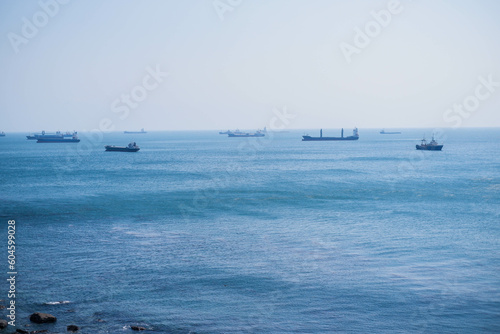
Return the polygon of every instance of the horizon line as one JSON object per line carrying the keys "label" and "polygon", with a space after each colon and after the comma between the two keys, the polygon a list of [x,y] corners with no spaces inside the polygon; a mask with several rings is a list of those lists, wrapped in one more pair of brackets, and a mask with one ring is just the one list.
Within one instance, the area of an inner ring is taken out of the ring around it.
{"label": "horizon line", "polygon": [[[500,128],[500,126],[462,126],[454,128],[455,127],[435,127],[431,126],[419,127],[356,127],[356,126],[352,128],[371,130],[376,130],[387,129],[391,130],[418,129],[428,129],[432,128],[437,129],[447,129],[451,130],[464,129],[491,129]],[[146,133],[149,132],[162,132],[169,131],[173,132],[188,131],[219,131],[223,130],[226,131],[225,128],[216,128],[194,129],[159,129],[147,130],[144,128]],[[319,127],[317,128],[295,128],[273,129],[265,129],[269,132],[282,132],[296,130],[330,129],[342,129],[342,127]],[[67,130],[63,131],[59,130],[54,130],[53,132],[59,131],[62,132],[69,132],[73,131],[80,132],[92,132],[97,130],[102,133],[118,133],[126,131],[133,131],[140,132],[140,130],[133,130],[127,129],[108,131],[104,131],[97,129],[88,130],[84,129],[85,130]],[[9,133],[33,133],[39,131],[19,130],[9,131],[1,130],[0,132]],[[255,128],[240,128],[244,130]],[[345,129],[349,129],[352,127],[343,127]],[[257,128],[261,130],[265,128]],[[47,130],[39,130],[40,132]],[[240,129],[239,127],[234,129]],[[46,132],[52,132],[51,130]]]}

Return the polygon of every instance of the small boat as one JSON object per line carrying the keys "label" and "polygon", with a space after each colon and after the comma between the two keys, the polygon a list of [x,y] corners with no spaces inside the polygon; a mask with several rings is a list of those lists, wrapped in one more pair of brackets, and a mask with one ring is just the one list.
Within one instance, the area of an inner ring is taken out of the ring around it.
{"label": "small boat", "polygon": [[71,138],[66,138],[62,136],[56,137],[38,137],[37,139],[37,143],[76,143],[80,142],[80,140],[76,135]]}
{"label": "small boat", "polygon": [[427,143],[425,139],[426,138],[423,138],[420,145],[416,145],[416,149],[419,150],[426,150],[441,151],[443,145],[439,145],[434,139],[434,137],[433,135],[431,142]]}
{"label": "small boat", "polygon": [[334,141],[353,140],[358,140],[359,138],[358,129],[356,128],[353,129],[353,135],[351,136],[344,137],[343,133],[344,131],[342,127],[341,133],[341,137],[323,137],[322,129],[320,129],[320,137],[313,137],[308,135],[304,135],[302,141]]}
{"label": "small boat", "polygon": [[227,134],[232,133],[232,131],[228,130],[226,131],[220,131],[219,134]]}
{"label": "small boat", "polygon": [[0,137],[5,137],[6,136],[5,132],[1,131],[3,132],[0,132]]}
{"label": "small boat", "polygon": [[383,134],[400,134],[402,133],[397,131],[391,132],[385,131],[385,129],[383,129],[378,133]]}
{"label": "small boat", "polygon": [[125,134],[143,134],[147,133],[144,129],[143,127],[141,130],[142,131],[124,131]]}
{"label": "small boat", "polygon": [[109,151],[126,152],[136,152],[140,150],[139,146],[134,142],[132,142],[127,145],[129,146],[124,147],[109,145],[105,146],[105,151]]}

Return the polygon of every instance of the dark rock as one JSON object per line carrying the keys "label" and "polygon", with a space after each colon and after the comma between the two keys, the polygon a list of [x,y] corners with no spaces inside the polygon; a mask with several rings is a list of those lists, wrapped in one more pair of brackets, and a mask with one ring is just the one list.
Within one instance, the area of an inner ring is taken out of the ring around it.
{"label": "dark rock", "polygon": [[75,332],[79,330],[79,327],[75,325],[68,325],[67,327],[67,331],[74,332]]}
{"label": "dark rock", "polygon": [[3,329],[7,327],[8,326],[8,322],[7,321],[2,319],[1,321],[0,319],[0,329]]}
{"label": "dark rock", "polygon": [[35,312],[37,313],[33,313],[30,317],[30,321],[40,324],[41,323],[53,323],[57,321],[57,318],[54,316],[50,314]]}
{"label": "dark rock", "polygon": [[29,334],[29,332],[21,329],[16,329],[16,332],[14,333]]}
{"label": "dark rock", "polygon": [[131,326],[131,329],[137,331],[141,331],[146,329],[146,328],[138,326]]}

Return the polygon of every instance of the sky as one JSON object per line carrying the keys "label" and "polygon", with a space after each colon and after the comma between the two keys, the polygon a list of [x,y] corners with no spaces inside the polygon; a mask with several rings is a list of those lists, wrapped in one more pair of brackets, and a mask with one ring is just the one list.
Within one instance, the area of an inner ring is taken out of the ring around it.
{"label": "sky", "polygon": [[339,128],[480,127],[500,127],[500,2],[493,0],[415,0],[355,1],[333,0],[86,0],[27,0],[0,2],[0,131],[10,132],[115,130],[199,130],[256,129],[270,126],[277,113],[291,115],[285,125],[291,129]]}

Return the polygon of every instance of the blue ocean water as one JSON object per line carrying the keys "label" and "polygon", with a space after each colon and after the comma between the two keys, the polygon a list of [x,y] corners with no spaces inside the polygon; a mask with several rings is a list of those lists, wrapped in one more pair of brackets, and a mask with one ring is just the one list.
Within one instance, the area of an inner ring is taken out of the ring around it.
{"label": "blue ocean water", "polygon": [[[131,324],[145,327],[149,333],[500,333],[500,129],[449,129],[439,135],[445,146],[441,152],[421,152],[414,149],[424,133],[429,139],[432,129],[405,129],[401,135],[381,135],[374,129],[361,129],[359,142],[301,142],[302,131],[271,133],[265,138],[228,138],[215,132],[152,132],[142,135],[109,134],[97,135],[80,134],[80,144],[39,144],[25,139],[24,134],[10,134],[0,139],[0,191],[1,237],[7,245],[7,220],[16,219],[17,280],[16,284],[17,328],[23,328],[32,312],[47,312],[59,317],[55,325],[30,325],[29,330],[48,329],[52,332],[65,332],[68,324],[80,325],[82,333],[129,333]],[[142,149],[137,153],[104,152],[104,144],[125,145],[133,139]],[[6,306],[8,287],[3,279],[1,298]],[[324,130],[324,135],[336,135],[340,130]],[[1,267],[7,272],[7,253]]]}

